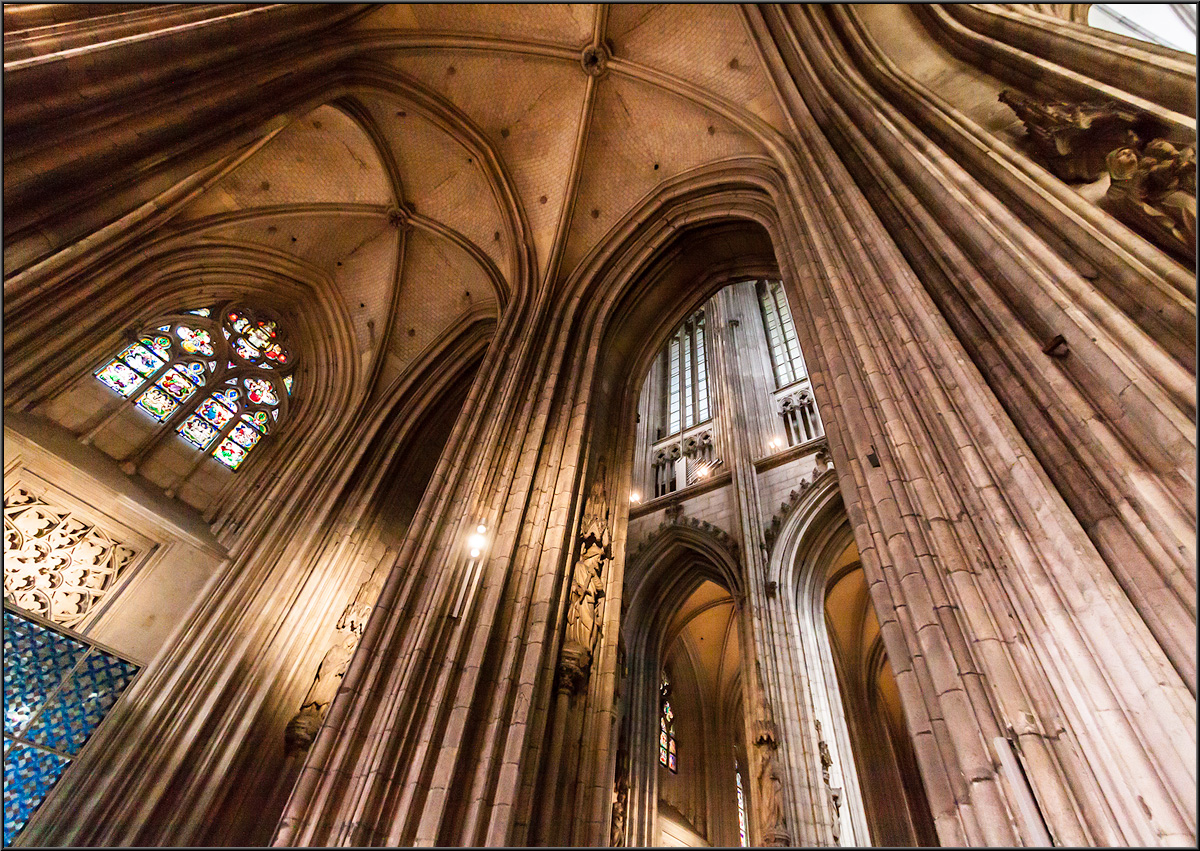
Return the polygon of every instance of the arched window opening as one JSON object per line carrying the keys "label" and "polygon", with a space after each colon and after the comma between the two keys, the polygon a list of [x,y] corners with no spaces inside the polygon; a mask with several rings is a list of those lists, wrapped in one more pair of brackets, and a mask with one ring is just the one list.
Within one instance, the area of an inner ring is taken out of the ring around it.
{"label": "arched window opening", "polygon": [[219,307],[201,308],[160,318],[95,373],[95,377],[160,425],[160,433],[172,431],[197,450],[206,453],[231,470],[237,470],[255,446],[285,418],[293,384],[294,356],[287,344],[286,332],[277,317],[268,311],[257,311],[232,302]]}
{"label": "arched window opening", "polygon": [[735,755],[735,776],[738,822],[739,839],[741,847],[747,847],[746,816],[745,799],[742,778],[740,770],[740,766]]}
{"label": "arched window opening", "polygon": [[672,773],[677,773],[677,758],[674,719],[674,715],[670,702],[670,682],[664,669],[662,675],[660,689],[661,706],[660,719],[660,764],[668,768]]}
{"label": "arched window opening", "polygon": [[807,375],[799,344],[782,284],[778,281],[758,281],[756,287],[777,388],[782,388],[803,378]]}
{"label": "arched window opening", "polygon": [[665,669],[661,675],[660,696],[661,703],[660,722],[660,764],[668,769],[673,773],[677,773],[677,759],[674,716],[670,701],[670,682]]}
{"label": "arched window opening", "polygon": [[662,404],[663,420],[659,434],[660,438],[672,436],[702,423],[711,418],[705,337],[705,314],[701,309],[688,318],[671,337],[661,355],[663,362]]}

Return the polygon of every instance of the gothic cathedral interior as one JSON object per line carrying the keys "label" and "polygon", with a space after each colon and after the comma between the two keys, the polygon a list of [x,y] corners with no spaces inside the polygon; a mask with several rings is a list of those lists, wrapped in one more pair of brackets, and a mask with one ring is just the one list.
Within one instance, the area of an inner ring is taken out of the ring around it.
{"label": "gothic cathedral interior", "polygon": [[1196,844],[1196,6],[1189,4],[407,5],[207,4],[4,5],[4,844],[20,846],[1155,846]]}

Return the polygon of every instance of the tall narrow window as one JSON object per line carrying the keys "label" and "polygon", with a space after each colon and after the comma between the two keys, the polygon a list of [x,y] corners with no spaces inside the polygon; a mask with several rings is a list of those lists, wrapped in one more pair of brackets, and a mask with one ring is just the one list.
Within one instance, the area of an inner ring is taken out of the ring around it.
{"label": "tall narrow window", "polygon": [[662,353],[664,378],[661,397],[663,417],[659,438],[665,438],[711,419],[711,411],[707,372],[707,359],[705,345],[704,314],[702,310],[690,316],[669,340]]}
{"label": "tall narrow window", "polygon": [[804,378],[806,372],[795,330],[781,282],[759,281],[756,286],[777,387],[782,387]]}
{"label": "tall narrow window", "polygon": [[664,669],[662,676],[660,690],[660,700],[661,704],[660,719],[660,764],[668,769],[673,773],[677,773],[677,758],[673,711],[670,702],[670,682]]}
{"label": "tall narrow window", "polygon": [[95,373],[96,378],[134,404],[143,413],[231,470],[236,470],[259,441],[286,415],[288,398],[292,392],[294,359],[286,345],[284,330],[276,318],[267,313],[257,313],[241,305],[231,304],[216,308],[203,308],[163,317]]}
{"label": "tall narrow window", "polygon": [[745,799],[740,768],[735,755],[735,775],[739,834],[740,846],[747,847]]}

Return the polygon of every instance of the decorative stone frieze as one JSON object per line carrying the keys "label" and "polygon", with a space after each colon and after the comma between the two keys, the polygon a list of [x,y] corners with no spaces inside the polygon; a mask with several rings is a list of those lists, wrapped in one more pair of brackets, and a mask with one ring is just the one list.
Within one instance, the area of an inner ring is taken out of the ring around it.
{"label": "decorative stone frieze", "polygon": [[737,561],[739,551],[739,545],[736,539],[719,527],[709,522],[684,515],[680,503],[673,503],[667,510],[667,516],[649,537],[641,541],[633,551],[632,558],[637,559],[648,549],[655,540],[672,527],[680,526],[699,530],[709,535]]}

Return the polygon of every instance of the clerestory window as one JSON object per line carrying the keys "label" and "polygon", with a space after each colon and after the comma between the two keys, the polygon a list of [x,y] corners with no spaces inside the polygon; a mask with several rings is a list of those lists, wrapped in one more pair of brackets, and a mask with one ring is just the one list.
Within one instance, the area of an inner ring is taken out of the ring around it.
{"label": "clerestory window", "polygon": [[777,387],[783,387],[806,377],[806,370],[782,283],[778,281],[759,281],[756,286]]}
{"label": "clerestory window", "polygon": [[289,396],[293,390],[294,357],[287,345],[283,327],[274,315],[234,303],[163,316],[96,372],[94,376],[160,425],[160,431],[173,431],[179,438],[231,470],[237,470],[257,444],[286,417]]}
{"label": "clerestory window", "polygon": [[663,420],[660,426],[659,440],[675,434],[711,419],[707,365],[704,310],[700,310],[688,318],[670,338],[661,355],[663,363],[662,404]]}

